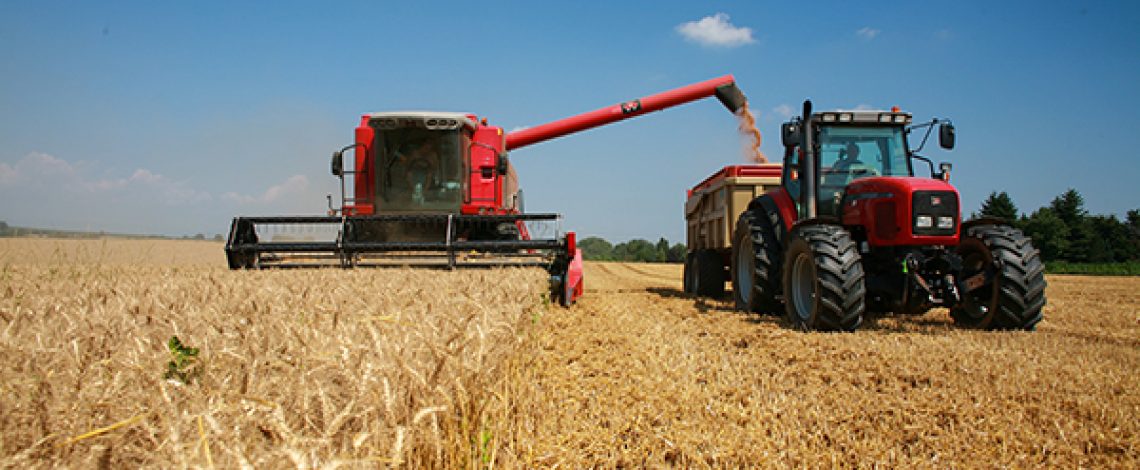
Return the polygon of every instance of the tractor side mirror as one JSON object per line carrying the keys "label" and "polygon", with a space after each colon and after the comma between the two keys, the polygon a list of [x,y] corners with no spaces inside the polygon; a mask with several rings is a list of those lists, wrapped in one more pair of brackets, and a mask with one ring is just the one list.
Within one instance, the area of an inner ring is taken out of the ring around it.
{"label": "tractor side mirror", "polygon": [[948,150],[954,148],[956,139],[955,129],[952,123],[948,122],[945,122],[941,124],[939,132],[939,143],[941,147]]}
{"label": "tractor side mirror", "polygon": [[798,123],[792,122],[787,122],[782,125],[782,144],[786,147],[791,147],[797,145],[801,139],[801,127]]}
{"label": "tractor side mirror", "polygon": [[942,162],[939,166],[939,172],[936,176],[936,178],[948,182],[949,180],[952,167],[952,164],[948,162]]}
{"label": "tractor side mirror", "polygon": [[333,176],[343,177],[343,154],[341,151],[337,151],[332,154],[331,165],[331,172]]}

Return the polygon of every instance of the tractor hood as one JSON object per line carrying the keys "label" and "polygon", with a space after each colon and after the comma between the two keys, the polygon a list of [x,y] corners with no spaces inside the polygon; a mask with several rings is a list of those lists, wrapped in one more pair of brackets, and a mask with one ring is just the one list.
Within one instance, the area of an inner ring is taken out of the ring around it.
{"label": "tractor hood", "polygon": [[844,225],[860,225],[868,228],[868,243],[872,246],[901,245],[956,245],[961,221],[959,198],[957,190],[947,182],[930,178],[910,177],[866,177],[850,183],[843,199],[842,217]]}

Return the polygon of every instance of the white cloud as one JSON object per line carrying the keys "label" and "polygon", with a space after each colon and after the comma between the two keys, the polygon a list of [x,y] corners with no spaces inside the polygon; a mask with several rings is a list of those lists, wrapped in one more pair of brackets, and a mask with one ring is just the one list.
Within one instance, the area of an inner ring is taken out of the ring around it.
{"label": "white cloud", "polygon": [[303,175],[293,175],[281,183],[270,187],[260,195],[256,196],[239,194],[235,192],[228,192],[222,195],[223,199],[230,201],[247,204],[260,203],[270,203],[277,202],[292,194],[302,193],[306,192],[309,187],[309,181],[307,177]]}
{"label": "white cloud", "polygon": [[512,133],[528,129],[531,127],[527,126],[523,125],[525,126],[517,126],[509,130],[508,133]]}
{"label": "white cloud", "polygon": [[0,164],[0,185],[6,188],[21,189],[49,190],[58,195],[69,193],[72,198],[76,197],[75,193],[80,193],[79,197],[91,198],[101,194],[113,194],[133,192],[135,196],[158,201],[171,205],[193,204],[210,200],[211,196],[207,193],[193,189],[184,182],[175,181],[146,169],[137,169],[129,177],[119,178],[97,178],[88,175],[89,169],[87,165],[72,163],[45,153],[32,152],[12,165]]}
{"label": "white cloud", "polygon": [[879,109],[869,104],[864,103],[856,105],[854,109],[854,110],[858,111],[873,110]]}
{"label": "white cloud", "polygon": [[859,37],[866,40],[870,40],[875,38],[880,34],[881,30],[869,27],[862,27],[854,33]]}
{"label": "white cloud", "polygon": [[753,32],[751,28],[735,26],[729,22],[730,16],[724,13],[717,13],[711,16],[704,17],[699,20],[686,22],[675,27],[676,31],[688,40],[692,41],[705,46],[734,47],[754,43]]}
{"label": "white cloud", "polygon": [[795,111],[790,105],[786,104],[782,104],[772,109],[773,113],[785,119],[789,119],[793,116]]}

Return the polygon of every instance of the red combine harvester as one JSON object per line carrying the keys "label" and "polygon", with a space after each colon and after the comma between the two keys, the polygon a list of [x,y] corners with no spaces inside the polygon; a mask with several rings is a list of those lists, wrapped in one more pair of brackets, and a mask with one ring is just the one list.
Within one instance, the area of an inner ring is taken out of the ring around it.
{"label": "red combine harvester", "polygon": [[[355,132],[355,142],[332,155],[331,172],[341,179],[341,207],[333,207],[330,195],[328,216],[237,217],[233,220],[225,250],[230,269],[335,265],[342,267],[369,266],[543,266],[551,273],[552,296],[568,306],[582,294],[582,264],[574,232],[561,233],[559,214],[524,214],[517,176],[507,152],[552,139],[715,95],[734,114],[746,101],[730,74],[718,78],[618,104],[546,124],[508,133],[473,114],[446,112],[385,112],[364,114]],[[343,152],[354,149],[353,170],[344,168]]]}

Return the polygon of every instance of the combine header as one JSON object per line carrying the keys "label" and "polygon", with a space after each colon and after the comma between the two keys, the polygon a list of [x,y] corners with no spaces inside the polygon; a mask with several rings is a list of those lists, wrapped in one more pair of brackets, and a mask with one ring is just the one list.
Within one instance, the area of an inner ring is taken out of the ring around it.
{"label": "combine header", "polygon": [[[384,112],[364,114],[355,132],[355,142],[332,154],[331,173],[341,179],[341,204],[335,208],[329,196],[329,216],[235,217],[225,249],[231,270],[273,267],[355,266],[542,266],[551,273],[552,295],[568,306],[583,293],[581,256],[574,232],[562,232],[559,214],[524,214],[518,179],[507,152],[541,142],[715,95],[734,114],[746,100],[729,75],[615,105],[546,124],[509,133],[472,114],[445,112]],[[344,153],[352,149],[354,154],[352,170],[344,166]]]}

